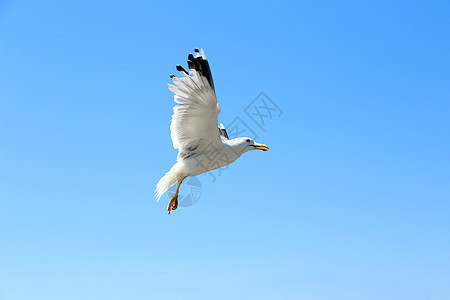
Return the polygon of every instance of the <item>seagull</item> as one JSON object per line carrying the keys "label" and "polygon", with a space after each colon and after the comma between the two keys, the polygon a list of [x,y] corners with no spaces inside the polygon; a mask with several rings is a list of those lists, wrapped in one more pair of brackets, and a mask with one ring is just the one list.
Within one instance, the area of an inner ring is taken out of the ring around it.
{"label": "seagull", "polygon": [[174,105],[170,128],[173,147],[178,150],[177,162],[173,166],[160,180],[157,184],[155,192],[156,202],[172,186],[177,183],[176,189],[167,208],[169,214],[178,207],[178,194],[180,186],[185,178],[194,176],[229,165],[238,159],[243,153],[253,150],[267,151],[269,146],[258,143],[248,137],[241,137],[230,140],[223,124],[218,125],[218,116],[221,110],[220,105],[217,101],[214,85],[208,61],[203,50],[194,49],[195,57],[192,53],[188,55],[188,64],[189,72],[179,65],[175,66],[181,76],[170,75],[174,84],[169,84],[169,88],[174,94],[174,101],[178,104]]}

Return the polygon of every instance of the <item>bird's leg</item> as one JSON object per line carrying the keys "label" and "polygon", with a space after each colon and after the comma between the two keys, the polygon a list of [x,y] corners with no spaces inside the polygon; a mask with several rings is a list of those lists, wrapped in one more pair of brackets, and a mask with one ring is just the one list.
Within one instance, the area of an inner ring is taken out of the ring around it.
{"label": "bird's leg", "polygon": [[168,214],[170,214],[171,210],[176,210],[178,205],[178,194],[180,186],[182,182],[186,177],[184,177],[179,180],[178,179],[176,190],[172,197],[170,201],[167,210],[168,208]]}

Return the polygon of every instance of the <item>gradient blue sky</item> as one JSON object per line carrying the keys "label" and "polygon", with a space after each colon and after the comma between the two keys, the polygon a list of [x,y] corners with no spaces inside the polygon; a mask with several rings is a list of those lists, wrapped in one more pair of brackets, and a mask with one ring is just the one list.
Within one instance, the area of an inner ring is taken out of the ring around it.
{"label": "gradient blue sky", "polygon": [[[328,299],[450,299],[450,55],[449,1],[361,1],[229,2],[223,3],[163,1],[42,1],[0,1],[0,300],[233,299],[323,300]],[[209,176],[199,176],[204,191],[197,204],[166,215],[167,197],[157,204],[153,200],[154,185],[175,161],[176,151],[172,148],[169,125],[173,102],[167,84],[176,64],[185,64],[186,56],[195,47],[203,47],[209,59],[222,112],[219,120],[227,125],[263,90],[285,113],[267,124],[266,132],[259,131],[260,141],[270,145],[270,152],[249,152],[213,182]]]}

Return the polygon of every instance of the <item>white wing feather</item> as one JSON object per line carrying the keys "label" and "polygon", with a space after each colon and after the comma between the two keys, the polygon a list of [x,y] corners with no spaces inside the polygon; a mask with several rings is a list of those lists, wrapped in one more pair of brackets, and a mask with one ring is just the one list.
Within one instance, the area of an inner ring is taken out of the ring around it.
{"label": "white wing feather", "polygon": [[179,105],[175,105],[170,128],[174,148],[179,150],[178,156],[178,160],[183,160],[187,155],[191,156],[201,152],[207,147],[219,147],[222,143],[219,135],[218,126],[218,116],[220,109],[215,93],[204,76],[201,76],[196,70],[191,70],[187,76],[178,78],[173,76],[174,85],[169,84],[169,89],[175,94],[174,101]]}

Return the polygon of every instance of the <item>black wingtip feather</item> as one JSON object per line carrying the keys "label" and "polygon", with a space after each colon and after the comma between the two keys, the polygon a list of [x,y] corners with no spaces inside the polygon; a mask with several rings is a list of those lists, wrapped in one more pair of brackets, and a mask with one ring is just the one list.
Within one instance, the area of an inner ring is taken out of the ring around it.
{"label": "black wingtip feather", "polygon": [[[189,69],[193,69],[195,70],[205,77],[208,81],[211,87],[214,89],[214,86],[210,69],[208,61],[201,56],[194,57],[194,56],[191,52],[188,56],[188,63]],[[195,47],[194,51],[199,54],[199,49]]]}
{"label": "black wingtip feather", "polygon": [[177,71],[181,72],[188,73],[181,65],[177,65],[176,67]]}
{"label": "black wingtip feather", "polygon": [[224,137],[228,140],[229,138],[227,132],[225,128],[220,128],[219,126],[219,135]]}
{"label": "black wingtip feather", "polygon": [[[209,64],[207,60],[201,56],[194,57],[194,56],[191,52],[188,56],[188,68],[196,71],[200,74],[205,77],[213,90],[214,90],[214,85],[211,72],[209,66]],[[181,65],[177,65],[176,67],[177,71],[187,74],[189,74]],[[199,54],[199,49],[195,47],[194,51]],[[171,75],[171,79],[172,78],[176,76]]]}

